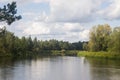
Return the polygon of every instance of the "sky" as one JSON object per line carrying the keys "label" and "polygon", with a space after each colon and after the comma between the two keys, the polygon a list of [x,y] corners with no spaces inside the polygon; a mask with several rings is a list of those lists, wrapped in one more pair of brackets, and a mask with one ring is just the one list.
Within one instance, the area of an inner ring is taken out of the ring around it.
{"label": "sky", "polygon": [[7,29],[12,32],[14,32],[15,35],[20,37],[24,36],[28,37],[29,36],[34,37],[32,38],[36,37],[40,40],[47,40],[54,39],[72,42],[82,41],[86,41],[89,40],[89,32],[92,27],[97,25],[100,24],[108,24],[113,28],[119,26],[120,26],[120,0],[0,0],[0,7],[2,7],[8,3],[12,3],[10,2],[15,1],[17,2],[17,6],[18,14],[22,15],[22,19],[18,21],[15,22],[9,26],[4,23],[6,22],[1,22],[0,24],[1,28],[3,26],[7,26]]}

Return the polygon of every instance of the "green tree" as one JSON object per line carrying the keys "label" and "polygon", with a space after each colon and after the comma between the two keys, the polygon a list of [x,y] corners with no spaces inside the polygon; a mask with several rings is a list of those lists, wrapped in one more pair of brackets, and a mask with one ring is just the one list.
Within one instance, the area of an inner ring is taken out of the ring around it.
{"label": "green tree", "polygon": [[39,46],[37,38],[35,37],[33,41],[33,50],[34,52],[38,52],[39,50]]}
{"label": "green tree", "polygon": [[110,37],[110,41],[108,47],[108,49],[111,53],[112,52],[120,53],[120,27],[115,27]]}
{"label": "green tree", "polygon": [[83,49],[83,50],[87,51],[88,49],[88,43],[87,42],[83,42],[83,47],[82,45]]}
{"label": "green tree", "polygon": [[21,46],[21,40],[17,37],[16,36],[14,42],[13,53],[11,54],[16,55],[20,55],[22,53]]}
{"label": "green tree", "polygon": [[111,29],[109,25],[107,24],[103,25],[99,25],[92,28],[90,32],[90,39],[88,44],[90,52],[91,51],[106,51],[108,47],[109,38],[111,33]]}
{"label": "green tree", "polygon": [[[0,54],[6,55],[10,55],[7,53],[13,53],[15,50],[15,45],[14,47],[15,43],[14,45],[15,38],[14,34],[6,30],[6,27],[2,27],[4,28],[0,28]],[[0,8],[0,22],[4,22],[4,21],[9,25],[13,23],[15,21],[21,19],[21,18],[20,14],[18,17],[17,14],[16,16],[17,12],[16,6],[17,8],[16,2],[12,2],[11,5],[9,2],[6,6],[5,4],[3,8]]]}
{"label": "green tree", "polygon": [[14,41],[15,37],[13,33],[10,32],[5,29],[4,32],[5,30],[4,34],[0,37],[0,53],[4,54],[5,55],[10,55],[11,52],[12,54],[14,47]]}
{"label": "green tree", "polygon": [[31,37],[30,35],[28,39],[27,39],[28,51],[32,51],[33,49],[33,42]]}
{"label": "green tree", "polygon": [[76,42],[72,43],[72,48],[75,50],[83,50],[83,43],[85,42],[78,41],[80,42]]}

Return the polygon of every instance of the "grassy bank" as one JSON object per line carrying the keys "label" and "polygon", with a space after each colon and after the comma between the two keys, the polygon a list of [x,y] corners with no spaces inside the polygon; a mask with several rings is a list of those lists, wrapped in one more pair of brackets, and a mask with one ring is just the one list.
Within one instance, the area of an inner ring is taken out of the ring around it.
{"label": "grassy bank", "polygon": [[113,59],[120,59],[120,54],[119,53],[115,53],[105,52],[90,52],[84,51],[80,51],[79,53],[78,51],[78,56],[92,57],[96,58],[100,58]]}

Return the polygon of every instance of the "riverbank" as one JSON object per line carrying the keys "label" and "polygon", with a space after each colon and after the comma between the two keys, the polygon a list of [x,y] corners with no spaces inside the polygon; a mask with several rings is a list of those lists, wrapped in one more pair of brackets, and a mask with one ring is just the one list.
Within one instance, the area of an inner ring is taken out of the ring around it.
{"label": "riverbank", "polygon": [[89,52],[85,51],[82,51],[78,52],[77,56],[91,57],[96,58],[100,58],[113,59],[120,59],[120,54],[119,53],[115,53],[105,52]]}
{"label": "riverbank", "polygon": [[85,51],[71,50],[42,50],[38,52],[29,52],[31,51],[24,53],[17,53],[17,56],[16,54],[14,55],[15,54],[10,55],[6,54],[8,55],[0,55],[0,57],[16,57],[19,58],[17,57],[23,58],[30,57],[34,57],[41,56],[39,57],[45,56],[43,57],[48,56],[82,56],[87,57],[98,58],[113,59],[120,59],[120,54],[118,53],[103,52],[91,52]]}
{"label": "riverbank", "polygon": [[22,53],[15,53],[17,54],[11,53],[7,53],[3,55],[4,54],[0,55],[0,57],[30,57],[43,56],[77,56],[77,55],[79,51],[77,50],[42,50],[38,52],[29,51]]}

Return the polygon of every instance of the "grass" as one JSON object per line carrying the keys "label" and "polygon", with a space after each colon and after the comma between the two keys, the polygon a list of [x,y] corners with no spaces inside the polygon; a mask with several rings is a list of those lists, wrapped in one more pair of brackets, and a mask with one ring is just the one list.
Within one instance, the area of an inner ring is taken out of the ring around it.
{"label": "grass", "polygon": [[92,57],[96,58],[100,58],[113,59],[120,59],[120,54],[116,53],[106,52],[90,52],[84,51],[80,51],[79,53],[78,51],[78,56]]}

